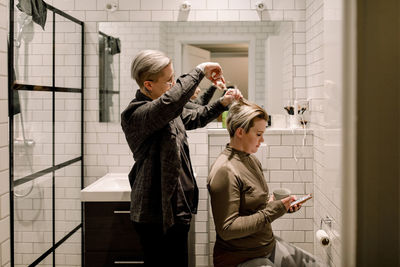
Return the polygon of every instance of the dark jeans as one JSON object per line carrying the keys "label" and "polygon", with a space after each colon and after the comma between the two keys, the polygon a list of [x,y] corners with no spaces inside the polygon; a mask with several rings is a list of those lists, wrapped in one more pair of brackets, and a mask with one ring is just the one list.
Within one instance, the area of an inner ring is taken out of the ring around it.
{"label": "dark jeans", "polygon": [[148,267],[163,266],[186,267],[188,266],[188,234],[190,225],[176,224],[166,231],[168,232],[163,234],[162,226],[161,224],[139,223],[134,222],[133,225],[138,235],[143,249],[145,266]]}

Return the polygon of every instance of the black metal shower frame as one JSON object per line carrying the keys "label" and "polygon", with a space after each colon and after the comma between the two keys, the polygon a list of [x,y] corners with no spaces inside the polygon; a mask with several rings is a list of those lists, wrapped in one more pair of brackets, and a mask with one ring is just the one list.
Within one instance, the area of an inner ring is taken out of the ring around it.
{"label": "black metal shower frame", "polygon": [[[83,240],[83,204],[81,204],[81,222],[72,230],[59,241],[55,243],[55,171],[75,163],[81,161],[81,189],[83,189],[84,165],[84,113],[84,38],[84,22],[79,20],[64,12],[46,3],[48,10],[52,11],[53,20],[52,61],[52,86],[48,86],[21,84],[15,83],[13,75],[14,65],[14,0],[9,0],[9,31],[8,54],[8,99],[9,121],[9,170],[10,210],[10,260],[11,266],[14,266],[14,187],[35,179],[45,174],[52,173],[52,241],[52,247],[46,251],[28,266],[35,266],[52,253],[53,266],[55,266],[55,250],[71,236],[80,229],[82,229],[81,233],[81,266],[84,266]],[[52,92],[52,167],[40,171],[26,176],[14,182],[14,133],[13,135],[14,123],[13,115],[14,113],[13,96],[14,90],[35,91],[45,91]],[[55,164],[55,92],[68,92],[81,94],[81,155],[75,158],[59,164]],[[56,23],[55,16],[56,14],[80,25],[81,29],[81,88],[68,88],[55,86],[55,35]]]}

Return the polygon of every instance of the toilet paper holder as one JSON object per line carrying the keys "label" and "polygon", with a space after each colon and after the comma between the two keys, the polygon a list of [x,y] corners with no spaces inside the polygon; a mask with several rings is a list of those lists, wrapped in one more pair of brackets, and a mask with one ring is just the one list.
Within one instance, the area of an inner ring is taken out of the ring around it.
{"label": "toilet paper holder", "polygon": [[327,215],[326,214],[325,218],[321,218],[320,225],[320,229],[322,229],[322,224],[325,223],[331,230],[332,226],[333,219]]}

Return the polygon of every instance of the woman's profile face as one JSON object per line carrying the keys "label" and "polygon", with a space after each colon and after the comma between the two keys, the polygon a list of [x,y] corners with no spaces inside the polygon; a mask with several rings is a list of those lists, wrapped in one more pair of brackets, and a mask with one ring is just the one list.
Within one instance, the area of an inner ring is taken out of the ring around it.
{"label": "woman's profile face", "polygon": [[244,133],[241,139],[244,152],[251,154],[256,153],[259,147],[264,141],[263,135],[265,131],[267,122],[263,119],[257,118],[255,118],[253,127],[250,128],[248,133]]}

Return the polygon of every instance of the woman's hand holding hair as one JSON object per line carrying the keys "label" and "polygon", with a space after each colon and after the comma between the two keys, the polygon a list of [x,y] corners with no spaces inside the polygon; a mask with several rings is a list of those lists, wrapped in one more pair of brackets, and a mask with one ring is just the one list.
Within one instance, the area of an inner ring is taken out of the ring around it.
{"label": "woman's hand holding hair", "polygon": [[221,97],[221,104],[225,107],[231,104],[234,100],[238,100],[243,98],[243,97],[239,89],[238,89],[232,88],[234,89],[228,89],[224,95],[224,96]]}

